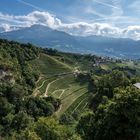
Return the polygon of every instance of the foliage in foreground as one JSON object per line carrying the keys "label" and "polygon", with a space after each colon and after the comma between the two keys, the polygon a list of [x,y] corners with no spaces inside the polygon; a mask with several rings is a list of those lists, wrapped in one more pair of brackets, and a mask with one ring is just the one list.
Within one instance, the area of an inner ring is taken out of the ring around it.
{"label": "foliage in foreground", "polygon": [[108,99],[107,97],[104,97],[104,102],[102,102],[97,109],[95,113],[89,113],[82,117],[77,126],[77,130],[80,135],[86,140],[129,140],[127,139],[135,140],[139,140],[140,138],[140,91],[132,87],[128,87],[124,88],[114,90],[114,95],[113,99],[109,100]]}

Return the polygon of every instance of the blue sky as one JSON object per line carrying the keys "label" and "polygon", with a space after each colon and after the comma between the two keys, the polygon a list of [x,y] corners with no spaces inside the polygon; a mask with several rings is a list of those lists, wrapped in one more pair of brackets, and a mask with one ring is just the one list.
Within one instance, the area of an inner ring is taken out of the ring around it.
{"label": "blue sky", "polygon": [[[29,0],[14,0],[8,1],[10,0],[5,0],[0,2],[0,12],[7,14],[18,15],[24,15],[36,10],[40,10],[49,12],[55,15],[63,21],[68,22],[73,22],[86,21],[91,22],[95,20],[101,19],[100,22],[102,22],[106,21],[111,22],[115,24],[122,22],[122,25],[122,26],[136,24],[135,21],[136,19],[140,18],[140,0]],[[121,21],[115,21],[115,17],[117,18],[121,17]],[[130,20],[125,20],[126,18]],[[106,18],[107,20],[103,19]]]}
{"label": "blue sky", "polygon": [[[58,28],[67,32],[73,33],[74,29],[71,30],[68,29],[73,26],[75,27],[80,24],[80,29],[86,26],[86,30],[82,31],[88,33],[90,32],[88,25],[92,25],[92,29],[93,30],[98,27],[94,25],[94,28],[93,25],[95,22],[98,26],[102,26],[95,30],[99,30],[105,28],[101,33],[106,33],[106,29],[107,31],[110,25],[111,30],[111,34],[113,33],[120,32],[119,28],[124,33],[128,32],[128,27],[129,29],[129,35],[130,33],[132,37],[133,36],[132,32],[139,36],[140,22],[139,17],[140,19],[140,0],[29,0],[3,0],[0,4],[0,21],[3,28],[12,29],[12,28],[8,26],[14,26],[14,28],[16,28],[15,26],[31,25],[37,23],[41,23],[38,21],[44,22],[44,24],[56,27],[55,25],[59,22],[61,22],[61,27]],[[52,19],[50,19],[51,15],[53,19],[54,18],[53,24],[56,24],[54,25],[49,25],[52,23]],[[66,28],[66,24],[70,26],[67,30]],[[82,32],[77,29],[77,33]],[[36,11],[41,13],[32,13]],[[96,31],[91,31],[95,34],[96,34]],[[34,18],[38,18],[39,15],[40,17],[41,18],[37,19]],[[75,26],[70,24],[76,24]],[[48,21],[46,23],[46,20],[50,20]],[[41,17],[43,17],[42,21]],[[30,19],[31,17],[31,21],[29,21]],[[23,24],[19,23],[23,22]],[[134,31],[131,30],[134,29]],[[26,18],[24,17],[27,16]],[[44,21],[45,18],[45,23]]]}

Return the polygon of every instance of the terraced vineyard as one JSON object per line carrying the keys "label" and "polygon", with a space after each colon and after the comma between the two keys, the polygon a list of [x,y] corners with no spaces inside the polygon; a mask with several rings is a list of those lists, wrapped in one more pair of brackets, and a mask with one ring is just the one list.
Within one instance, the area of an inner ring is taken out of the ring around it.
{"label": "terraced vineyard", "polygon": [[67,109],[69,110],[76,111],[74,110],[76,107],[76,110],[80,110],[87,104],[88,94],[87,84],[82,85],[81,86],[79,82],[76,82],[74,75],[70,74],[68,74],[68,75],[56,77],[53,76],[53,77],[47,79],[45,77],[43,82],[41,78],[42,83],[41,86],[39,86],[38,90],[39,94],[37,95],[44,96],[53,96],[53,97],[61,99],[62,104],[60,108],[56,113],[57,118],[58,117],[60,116],[65,112],[73,113],[69,111],[67,111]]}
{"label": "terraced vineyard", "polygon": [[70,114],[72,114],[76,111],[83,112],[86,107],[88,103],[87,101],[88,99],[87,93],[84,94],[77,99],[67,110],[66,112]]}
{"label": "terraced vineyard", "polygon": [[41,54],[41,56],[36,60],[33,62],[35,68],[39,68],[40,72],[41,72],[41,76],[39,80],[36,84],[36,88],[34,91],[33,95],[36,96],[52,96],[61,100],[61,106],[57,112],[54,114],[58,117],[60,117],[63,113],[67,112],[68,113],[72,113],[77,110],[79,110],[79,112],[83,112],[82,111],[87,104],[88,95],[88,84],[86,83],[82,84],[82,85],[78,82],[77,82],[75,77],[73,73],[73,68],[66,64],[58,60],[47,55]]}

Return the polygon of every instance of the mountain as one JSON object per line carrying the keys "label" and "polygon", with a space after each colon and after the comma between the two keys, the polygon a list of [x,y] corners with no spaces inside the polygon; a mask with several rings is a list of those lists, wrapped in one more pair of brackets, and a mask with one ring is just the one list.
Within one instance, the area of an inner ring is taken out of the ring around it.
{"label": "mountain", "polygon": [[42,47],[51,47],[55,48],[59,50],[68,51],[75,51],[77,46],[79,46],[79,42],[77,42],[75,38],[72,36],[64,32],[59,31],[51,29],[51,28],[45,26],[39,25],[33,25],[33,26],[26,28],[24,28],[17,30],[9,32],[2,33],[0,34],[0,38],[3,38],[11,40],[15,40],[20,42],[25,43],[29,42],[39,46]]}
{"label": "mountain", "polygon": [[88,36],[84,37],[78,36],[73,36],[61,31],[58,31],[45,26],[39,25],[34,25],[32,26],[27,28],[23,28],[18,30],[2,33],[0,34],[0,38],[4,38],[12,40],[14,40],[26,43],[29,42],[42,47],[49,47],[57,49],[61,51],[68,52],[82,53],[86,53],[102,55],[114,57],[125,58],[130,58],[134,59],[136,58],[140,58],[140,41],[136,41],[131,39],[118,38],[114,38],[99,36]]}

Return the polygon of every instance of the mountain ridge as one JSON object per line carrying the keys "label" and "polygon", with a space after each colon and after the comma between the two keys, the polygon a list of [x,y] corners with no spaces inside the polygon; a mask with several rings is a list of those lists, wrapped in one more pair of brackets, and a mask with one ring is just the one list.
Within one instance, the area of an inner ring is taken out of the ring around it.
{"label": "mountain ridge", "polygon": [[30,27],[23,28],[18,30],[8,32],[0,33],[0,38],[8,39],[23,42],[21,43],[25,43],[29,42],[32,43],[41,47],[46,47],[58,49],[58,50],[66,52],[71,52],[89,54],[94,54],[106,56],[122,58],[128,58],[135,59],[140,58],[140,41],[133,40],[128,38],[117,38],[101,36],[94,35],[90,36],[73,36],[65,32],[56,30],[57,29],[52,29],[46,26],[40,25],[37,24]]}

